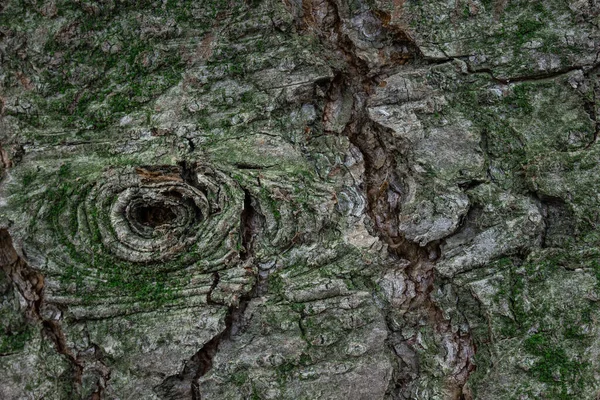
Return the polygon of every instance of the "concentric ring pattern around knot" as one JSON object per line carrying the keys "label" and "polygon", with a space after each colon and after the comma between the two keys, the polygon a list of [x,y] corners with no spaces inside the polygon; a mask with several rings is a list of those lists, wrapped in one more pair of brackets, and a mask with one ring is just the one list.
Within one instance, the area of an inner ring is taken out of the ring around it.
{"label": "concentric ring pattern around knot", "polygon": [[187,252],[194,255],[200,252],[203,260],[209,260],[221,244],[228,239],[227,234],[236,230],[243,205],[243,194],[227,176],[206,168],[188,170],[178,166],[143,166],[134,168],[109,170],[98,184],[92,185],[83,203],[77,205],[78,225],[97,226],[97,233],[90,231],[90,236],[100,240],[104,251],[122,260],[137,263],[151,263],[168,261]]}
{"label": "concentric ring pattern around knot", "polygon": [[141,262],[162,261],[171,258],[198,241],[203,222],[210,218],[212,212],[219,213],[221,205],[217,203],[211,205],[203,191],[183,180],[175,168],[162,169],[145,167],[136,169],[124,183],[119,176],[117,182],[107,181],[108,185],[103,185],[97,199],[109,215],[108,221],[110,226],[100,225],[104,246],[119,258],[133,262]]}
{"label": "concentric ring pattern around knot", "polygon": [[[92,305],[98,303],[115,303],[115,311],[106,310],[106,315],[132,311],[125,304],[129,302],[164,302],[186,297],[188,305],[192,301],[190,296],[199,296],[199,302],[211,290],[214,272],[235,269],[239,265],[241,244],[241,217],[244,206],[244,193],[242,188],[226,174],[207,165],[198,163],[183,163],[179,165],[165,165],[112,167],[99,174],[88,175],[72,173],[62,179],[62,184],[55,186],[49,184],[43,194],[36,198],[41,204],[27,244],[27,253],[54,284],[46,286],[46,299],[51,302],[73,305]],[[94,308],[84,312],[71,308],[73,312],[84,316]]]}

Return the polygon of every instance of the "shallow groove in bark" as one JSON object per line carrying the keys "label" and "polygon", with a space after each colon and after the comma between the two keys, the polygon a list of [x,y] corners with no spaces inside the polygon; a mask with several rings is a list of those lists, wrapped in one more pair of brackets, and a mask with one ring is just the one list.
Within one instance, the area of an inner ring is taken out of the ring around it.
{"label": "shallow groove in bark", "polygon": [[[474,69],[467,63],[468,72],[475,74],[483,73],[489,75],[492,80],[502,84],[506,84],[524,82],[530,82],[551,79],[579,70],[588,72],[597,69],[600,65],[600,64],[578,65],[564,68],[554,71],[523,76],[505,77],[506,78],[494,76],[494,71],[490,68]],[[455,58],[450,58],[446,61],[451,61]]]}

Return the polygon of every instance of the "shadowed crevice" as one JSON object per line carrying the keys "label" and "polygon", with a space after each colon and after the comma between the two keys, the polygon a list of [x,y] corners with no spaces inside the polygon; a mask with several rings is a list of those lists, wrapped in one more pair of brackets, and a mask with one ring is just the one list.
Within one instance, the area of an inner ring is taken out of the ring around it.
{"label": "shadowed crevice", "polygon": [[12,238],[7,229],[0,229],[0,267],[5,273],[27,303],[26,317],[30,321],[40,323],[46,336],[54,343],[56,351],[67,359],[71,367],[71,376],[70,380],[72,389],[75,393],[81,394],[82,377],[84,365],[67,345],[65,336],[58,321],[43,318],[42,311],[44,296],[44,277],[28,265],[26,261],[19,255],[13,245]]}
{"label": "shadowed crevice", "polygon": [[[224,321],[224,329],[203,345],[201,349],[187,361],[181,373],[167,378],[153,390],[164,400],[202,400],[202,395],[199,379],[212,369],[214,357],[217,353],[222,342],[228,340],[232,335],[236,334],[241,330],[245,311],[251,299],[255,297],[258,289],[258,278],[252,288],[242,296],[238,304],[229,306]],[[260,215],[252,205],[253,200],[249,192],[245,190],[244,207],[241,215],[240,234],[241,247],[240,258],[242,262],[239,267],[242,268],[244,264],[251,263],[253,242],[262,224]],[[207,304],[217,304],[212,299],[212,294],[216,289],[220,281],[220,275],[216,271],[213,276],[213,281],[210,291],[207,295]]]}
{"label": "shadowed crevice", "polygon": [[[367,108],[369,99],[381,82],[407,64],[416,64],[424,62],[422,53],[406,33],[386,23],[386,13],[375,13],[391,42],[388,46],[397,46],[408,51],[372,65],[359,57],[360,51],[345,33],[342,18],[336,2],[332,0],[321,1],[308,1],[303,8],[301,29],[311,29],[318,35],[324,44],[343,56],[346,62],[346,69],[336,72],[335,78],[331,80],[326,98],[331,102],[343,96],[353,99],[351,114],[342,132],[363,154],[367,204],[367,213],[372,222],[372,234],[388,244],[390,256],[402,263],[409,262],[401,269],[414,284],[416,296],[410,300],[405,316],[407,325],[414,324],[418,332],[420,321],[425,320],[443,340],[452,342],[460,353],[452,362],[453,371],[445,376],[444,385],[451,399],[470,399],[471,395],[466,385],[468,377],[475,368],[472,359],[475,353],[475,345],[469,332],[457,333],[432,296],[436,287],[435,262],[440,256],[440,239],[424,247],[405,238],[399,228],[398,214],[407,191],[404,187],[401,163],[405,162],[404,145],[389,129],[370,120]],[[419,374],[418,360],[413,363],[403,364],[402,357],[408,355],[416,356],[415,340],[397,335],[392,325],[387,321],[391,339],[388,345],[398,358],[390,394],[395,399],[408,395]],[[325,108],[323,125],[326,126],[331,118],[327,110],[336,106],[327,104]],[[402,365],[411,371],[401,371]],[[401,357],[397,349],[404,349]],[[390,310],[384,308],[384,313],[389,314]]]}

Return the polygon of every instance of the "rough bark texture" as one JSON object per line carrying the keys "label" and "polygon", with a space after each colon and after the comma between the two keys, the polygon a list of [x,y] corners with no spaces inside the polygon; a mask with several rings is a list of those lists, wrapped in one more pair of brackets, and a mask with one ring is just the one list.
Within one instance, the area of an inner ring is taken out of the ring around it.
{"label": "rough bark texture", "polygon": [[526,0],[136,0],[7,0],[0,2],[0,399],[345,399],[597,399],[600,395],[600,146],[600,4],[594,1]]}

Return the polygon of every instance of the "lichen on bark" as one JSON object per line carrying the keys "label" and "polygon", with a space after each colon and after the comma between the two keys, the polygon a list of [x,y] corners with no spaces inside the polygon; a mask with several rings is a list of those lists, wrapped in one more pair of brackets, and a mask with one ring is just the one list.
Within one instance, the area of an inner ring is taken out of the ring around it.
{"label": "lichen on bark", "polygon": [[600,213],[598,168],[600,8],[594,2],[520,1],[246,0],[151,0],[125,1],[7,0],[0,9],[0,399],[74,399],[595,399],[599,394]]}

